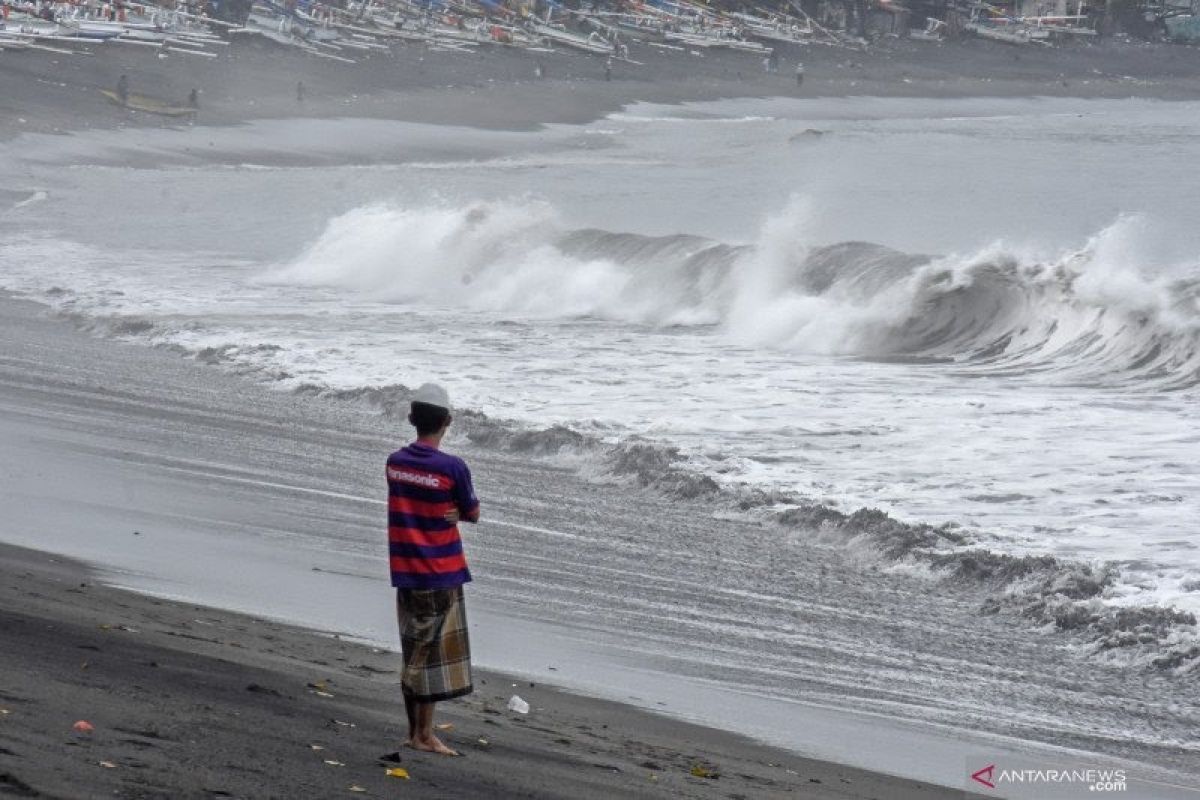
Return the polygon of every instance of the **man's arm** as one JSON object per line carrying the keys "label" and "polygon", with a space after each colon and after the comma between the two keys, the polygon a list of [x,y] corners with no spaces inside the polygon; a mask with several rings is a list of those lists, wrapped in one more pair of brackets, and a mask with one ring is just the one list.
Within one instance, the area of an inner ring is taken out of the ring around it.
{"label": "man's arm", "polygon": [[457,511],[461,520],[473,523],[477,523],[480,517],[480,504],[474,490],[470,472],[465,463],[460,461],[458,474],[455,475],[455,483],[453,495]]}

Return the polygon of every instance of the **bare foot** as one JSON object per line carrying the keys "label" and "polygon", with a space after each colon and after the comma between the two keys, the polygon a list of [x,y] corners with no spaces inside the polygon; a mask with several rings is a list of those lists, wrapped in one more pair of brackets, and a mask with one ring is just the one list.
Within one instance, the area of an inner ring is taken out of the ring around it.
{"label": "bare foot", "polygon": [[447,756],[459,756],[458,752],[452,749],[447,746],[435,736],[431,735],[423,739],[411,741],[410,746],[414,749],[421,751],[434,753]]}

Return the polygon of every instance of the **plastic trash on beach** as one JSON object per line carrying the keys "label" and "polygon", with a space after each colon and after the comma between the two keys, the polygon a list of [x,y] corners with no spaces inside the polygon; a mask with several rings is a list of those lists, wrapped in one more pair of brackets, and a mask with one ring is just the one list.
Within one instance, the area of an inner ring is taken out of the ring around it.
{"label": "plastic trash on beach", "polygon": [[397,767],[387,769],[385,773],[386,776],[408,780],[410,778],[409,774],[405,768]]}
{"label": "plastic trash on beach", "polygon": [[528,714],[530,710],[530,707],[528,703],[517,695],[513,695],[508,702],[507,709],[520,714]]}
{"label": "plastic trash on beach", "polygon": [[81,733],[89,733],[94,731],[94,726],[85,720],[78,720],[72,727],[74,731]]}
{"label": "plastic trash on beach", "polygon": [[100,767],[108,769],[113,769],[117,768],[117,764],[113,762],[105,760],[106,761],[99,761],[98,763]]}
{"label": "plastic trash on beach", "polygon": [[720,776],[719,771],[697,764],[690,769],[690,774],[694,777],[717,780]]}
{"label": "plastic trash on beach", "polygon": [[324,762],[326,765],[338,767],[344,767],[345,765],[344,763],[334,759],[325,759]]}
{"label": "plastic trash on beach", "polygon": [[348,791],[356,793],[365,793],[367,790],[363,787],[355,784],[348,787]]}
{"label": "plastic trash on beach", "polygon": [[455,727],[454,723],[448,722],[436,724],[435,729],[439,731],[452,731]]}

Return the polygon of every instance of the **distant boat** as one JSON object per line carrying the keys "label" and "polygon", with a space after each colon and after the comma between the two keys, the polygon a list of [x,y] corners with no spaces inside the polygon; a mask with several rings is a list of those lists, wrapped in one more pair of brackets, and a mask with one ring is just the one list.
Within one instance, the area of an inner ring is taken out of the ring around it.
{"label": "distant boat", "polygon": [[593,54],[604,55],[615,55],[615,48],[613,44],[596,33],[586,36],[544,23],[536,22],[530,24],[530,30],[540,36],[554,43]]}
{"label": "distant boat", "polygon": [[182,117],[191,115],[196,113],[197,109],[189,106],[172,106],[155,99],[135,94],[130,94],[123,100],[117,92],[108,90],[101,90],[101,94],[105,96],[110,102],[127,109],[147,113],[170,117]]}
{"label": "distant boat", "polygon": [[102,41],[119,37],[125,33],[127,29],[123,24],[114,22],[92,21],[79,21],[68,19],[59,20],[60,35],[71,36]]}

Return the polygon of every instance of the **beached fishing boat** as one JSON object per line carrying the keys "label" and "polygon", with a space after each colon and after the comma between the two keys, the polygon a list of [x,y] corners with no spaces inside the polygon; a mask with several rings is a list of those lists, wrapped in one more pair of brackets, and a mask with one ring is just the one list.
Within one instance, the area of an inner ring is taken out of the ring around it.
{"label": "beached fishing boat", "polygon": [[771,48],[759,42],[742,39],[725,30],[704,33],[685,31],[668,31],[663,35],[666,41],[684,45],[688,47],[706,49],[715,48],[731,49],[765,55],[771,53]]}
{"label": "beached fishing boat", "polygon": [[965,30],[981,38],[1011,44],[1045,43],[1049,36],[1047,31],[1037,32],[1022,25],[1011,25],[1001,26],[984,22],[974,21],[963,26]]}
{"label": "beached fishing boat", "polygon": [[815,31],[807,22],[803,25],[797,20],[789,18],[766,19],[749,14],[735,12],[728,15],[739,23],[744,36],[766,41],[771,43],[800,44],[808,43]]}
{"label": "beached fishing boat", "polygon": [[596,32],[586,36],[568,31],[562,28],[540,22],[531,22],[529,26],[530,31],[552,43],[597,55],[614,55],[616,50],[613,44]]}
{"label": "beached fishing boat", "polygon": [[130,110],[170,117],[185,117],[195,114],[197,109],[189,106],[173,106],[158,100],[140,95],[130,94],[123,98],[116,92],[108,90],[101,90],[101,94],[114,104]]}
{"label": "beached fishing boat", "polygon": [[1077,36],[1088,38],[1098,36],[1097,30],[1086,27],[1088,17],[1081,15],[1026,17],[1022,21],[1036,31],[1044,31],[1050,35]]}
{"label": "beached fishing boat", "polygon": [[619,37],[633,40],[663,42],[664,26],[655,16],[607,12],[576,12],[571,13],[581,18],[584,22],[610,40],[614,40]]}
{"label": "beached fishing boat", "polygon": [[101,41],[121,37],[127,30],[122,23],[99,21],[82,21],[68,18],[59,20],[60,35],[73,36]]}

